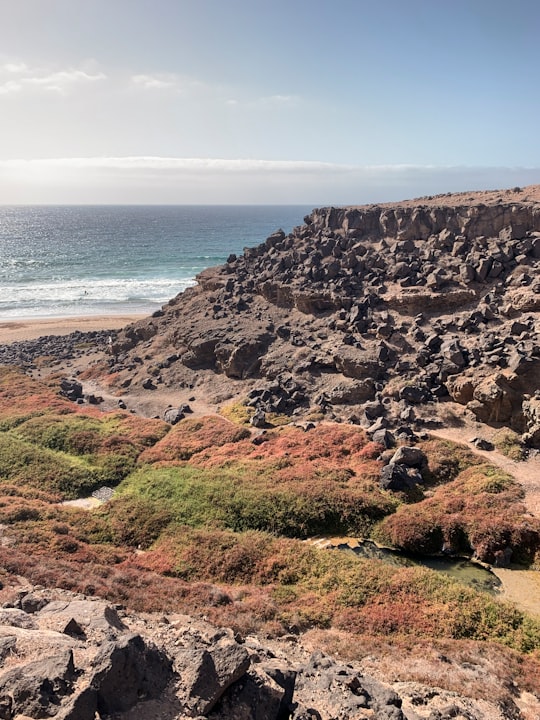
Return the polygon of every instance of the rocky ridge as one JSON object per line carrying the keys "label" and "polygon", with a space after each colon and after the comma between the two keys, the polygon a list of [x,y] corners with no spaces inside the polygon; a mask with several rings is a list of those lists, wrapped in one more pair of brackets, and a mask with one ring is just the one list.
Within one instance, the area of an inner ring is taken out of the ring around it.
{"label": "rocky ridge", "polygon": [[179,387],[197,388],[216,401],[248,394],[248,403],[260,411],[303,417],[310,413],[371,425],[377,417],[381,428],[435,420],[438,405],[447,398],[466,406],[478,421],[514,428],[530,446],[540,447],[540,341],[538,320],[540,309],[540,202],[516,201],[511,192],[492,202],[480,202],[473,192],[464,204],[453,204],[447,196],[416,204],[316,209],[288,235],[279,230],[255,248],[247,248],[241,257],[230,256],[226,264],[200,273],[197,286],[176,297],[151,317],[124,328],[112,349],[108,372],[120,389]]}
{"label": "rocky ridge", "polygon": [[395,683],[395,688],[364,673],[358,665],[341,663],[317,651],[311,654],[288,639],[261,642],[255,635],[240,639],[230,631],[184,615],[157,616],[128,614],[122,607],[62,590],[48,590],[27,586],[12,592],[0,609],[0,717],[6,720],[53,717],[64,720],[93,720],[97,718],[123,720],[179,720],[183,718],[208,718],[212,720],[319,720],[323,718],[397,720],[440,720],[450,718],[503,720],[523,717],[510,696],[504,704],[462,697],[454,693],[416,683]]}

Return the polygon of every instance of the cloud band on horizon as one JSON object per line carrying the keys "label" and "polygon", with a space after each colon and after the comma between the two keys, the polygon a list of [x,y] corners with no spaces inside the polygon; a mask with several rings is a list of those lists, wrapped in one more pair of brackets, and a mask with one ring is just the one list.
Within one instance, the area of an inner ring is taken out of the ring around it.
{"label": "cloud band on horizon", "polygon": [[95,157],[12,159],[0,160],[0,200],[4,203],[141,203],[245,203],[352,204],[381,201],[459,190],[489,189],[540,182],[540,167],[490,167],[418,165],[410,164],[388,165],[358,165],[305,160],[270,160],[251,158],[213,158],[142,156]]}

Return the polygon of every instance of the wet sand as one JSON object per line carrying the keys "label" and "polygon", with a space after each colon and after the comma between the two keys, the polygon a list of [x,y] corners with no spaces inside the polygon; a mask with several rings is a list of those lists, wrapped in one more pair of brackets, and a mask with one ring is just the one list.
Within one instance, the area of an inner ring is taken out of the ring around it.
{"label": "wet sand", "polygon": [[501,599],[513,602],[519,609],[540,618],[540,572],[532,570],[522,570],[512,569],[492,568],[493,573],[501,580],[502,586]]}
{"label": "wet sand", "polygon": [[87,332],[108,329],[119,329],[147,315],[141,314],[136,315],[107,315],[78,317],[5,320],[0,319],[0,344],[7,344],[18,341],[23,341],[35,339],[41,336],[52,335],[66,335],[76,331]]}

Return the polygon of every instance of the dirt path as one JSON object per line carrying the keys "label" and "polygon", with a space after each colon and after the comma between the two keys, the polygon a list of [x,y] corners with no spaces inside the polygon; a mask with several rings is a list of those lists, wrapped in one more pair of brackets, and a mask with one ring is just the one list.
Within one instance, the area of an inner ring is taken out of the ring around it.
{"label": "dirt path", "polygon": [[[432,435],[466,445],[475,453],[484,457],[491,463],[499,467],[510,474],[514,479],[522,485],[525,494],[523,502],[530,514],[540,519],[540,458],[537,454],[526,461],[515,462],[496,450],[490,451],[483,451],[476,448],[469,440],[479,433],[488,440],[491,429],[483,426],[481,431],[471,425],[457,428],[447,428],[431,431]],[[502,581],[501,599],[514,603],[521,610],[540,618],[540,572],[532,570],[525,570],[492,568],[493,573]]]}
{"label": "dirt path", "polygon": [[[522,485],[525,494],[524,503],[528,511],[536,517],[540,519],[540,456],[536,455],[525,461],[515,462],[496,450],[490,451],[483,451],[476,448],[474,444],[468,441],[479,432],[472,427],[466,426],[458,428],[447,428],[429,431],[432,435],[466,445],[475,453],[484,457],[491,463],[499,467],[510,474],[518,482]],[[489,440],[489,427],[481,430],[482,436]]]}
{"label": "dirt path", "polygon": [[127,409],[143,417],[162,417],[166,408],[170,406],[177,407],[181,405],[188,405],[191,409],[190,417],[200,417],[217,414],[221,406],[207,401],[203,392],[199,388],[174,390],[168,388],[164,390],[158,389],[151,391],[133,391],[127,390],[121,394],[117,392],[112,393],[95,381],[83,381],[84,392],[94,394],[102,397],[104,401],[100,406],[103,411],[118,409],[119,400],[123,401]]}

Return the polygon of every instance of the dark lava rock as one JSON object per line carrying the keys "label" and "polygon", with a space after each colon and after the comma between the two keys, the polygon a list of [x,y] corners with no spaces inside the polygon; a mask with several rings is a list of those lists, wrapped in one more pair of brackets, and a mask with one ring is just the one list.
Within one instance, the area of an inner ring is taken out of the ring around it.
{"label": "dark lava rock", "polygon": [[383,489],[395,491],[406,491],[412,489],[418,484],[423,482],[422,476],[418,469],[401,464],[390,463],[382,468],[380,480],[380,484]]}

